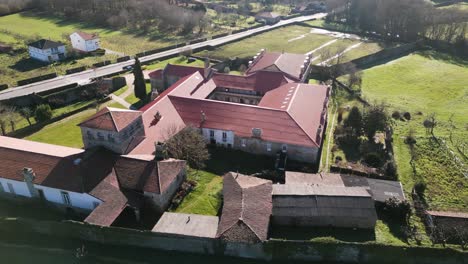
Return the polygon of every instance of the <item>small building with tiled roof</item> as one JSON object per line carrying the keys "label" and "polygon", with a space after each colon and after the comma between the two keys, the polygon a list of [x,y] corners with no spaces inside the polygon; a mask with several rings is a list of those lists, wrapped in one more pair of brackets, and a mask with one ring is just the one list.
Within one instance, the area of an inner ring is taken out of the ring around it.
{"label": "small building with tiled roof", "polygon": [[86,149],[101,146],[105,147],[119,154],[126,154],[136,145],[144,139],[144,132],[142,116],[142,112],[131,110],[105,107],[93,116],[79,124],[81,130],[83,142]]}
{"label": "small building with tiled roof", "polygon": [[140,193],[150,200],[151,202],[158,211],[163,211],[168,207],[173,196],[186,177],[186,162],[182,160],[168,159],[169,160],[156,161],[154,156],[150,155],[126,155],[119,158],[115,165],[115,171],[120,187],[125,190],[129,190]]}
{"label": "small building with tiled roof", "polygon": [[236,242],[256,243],[267,240],[270,223],[270,217],[272,209],[272,182],[270,181],[254,177],[243,175],[231,172],[224,175],[223,188],[223,208],[218,228],[216,237],[227,241]]}
{"label": "small building with tiled roof", "polygon": [[272,198],[273,202],[272,222],[276,225],[291,226],[326,226],[371,229],[375,227],[377,216],[372,196],[366,188],[362,187],[319,186],[302,184],[277,184],[273,186]]}
{"label": "small building with tiled roof", "polygon": [[310,65],[310,58],[308,55],[300,54],[296,54],[280,52],[268,52],[263,49],[258,53],[257,53],[249,63],[248,68],[246,72],[247,75],[256,72],[261,71],[280,72],[284,74],[289,78],[297,82],[305,82],[308,77],[311,68]]}
{"label": "small building with tiled roof", "polygon": [[28,44],[28,49],[30,57],[37,60],[44,62],[49,63],[62,60],[66,58],[66,47],[63,43],[45,39],[42,39]]}
{"label": "small building with tiled roof", "polygon": [[59,146],[0,136],[0,195],[6,195],[25,198],[38,199],[49,202],[64,208],[72,208],[84,212],[92,212],[85,221],[89,223],[108,226],[113,223],[125,208],[129,207],[138,212],[140,206],[143,201],[148,202],[161,211],[166,210],[175,193],[185,178],[185,161],[171,159],[156,161],[153,155],[120,156],[102,147],[89,148],[85,150]]}
{"label": "small building with tiled roof", "polygon": [[264,11],[261,11],[255,15],[255,20],[259,22],[263,22],[269,24],[274,24],[278,23],[281,19],[281,15],[277,13]]}
{"label": "small building with tiled roof", "polygon": [[88,33],[80,31],[79,31],[72,33],[70,36],[71,43],[73,48],[81,52],[90,52],[98,50],[100,47],[100,41],[99,36],[95,33]]}
{"label": "small building with tiled roof", "polygon": [[149,74],[152,90],[161,93],[166,89],[175,83],[182,78],[191,75],[196,72],[199,72],[202,76],[207,75],[211,73],[211,69],[208,67],[203,68],[201,67],[196,67],[172,64],[168,63],[163,69],[159,69],[154,71]]}

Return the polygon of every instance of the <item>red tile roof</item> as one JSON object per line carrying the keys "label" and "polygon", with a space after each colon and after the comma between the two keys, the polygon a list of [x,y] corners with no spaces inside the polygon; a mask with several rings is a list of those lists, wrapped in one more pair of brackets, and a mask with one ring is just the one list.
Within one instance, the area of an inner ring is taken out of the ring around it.
{"label": "red tile roof", "polygon": [[444,211],[427,211],[428,214],[433,216],[440,217],[457,218],[468,219],[468,213],[466,212],[462,212]]}
{"label": "red tile roof", "polygon": [[105,107],[97,113],[88,119],[79,124],[79,126],[97,129],[119,132],[135,121],[138,117],[142,115],[143,112],[124,109],[119,109],[115,108]]}
{"label": "red tile roof", "polygon": [[89,192],[111,172],[116,156],[109,151],[101,149],[92,149],[85,152],[80,149],[75,149],[5,137],[0,137],[0,177],[23,182],[24,178],[21,172],[25,167],[32,168],[35,174],[34,184],[65,190],[82,193]]}
{"label": "red tile roof", "polygon": [[103,226],[109,226],[113,223],[126,207],[129,201],[125,194],[121,192],[118,183],[117,179],[114,172],[112,172],[99,184],[89,194],[97,198],[103,202],[92,211],[90,215],[83,222]]}
{"label": "red tile roof", "polygon": [[282,72],[291,78],[297,81],[301,80],[301,74],[303,70],[302,66],[304,66],[307,55],[299,54],[284,53],[274,52],[264,52],[256,59],[255,59],[246,72],[246,74],[250,74],[259,71],[265,71]]}
{"label": "red tile roof", "polygon": [[231,88],[256,91],[263,94],[280,86],[287,83],[292,82],[285,75],[274,72],[259,71],[246,76],[231,75],[225,74],[215,73],[212,78],[215,83],[217,87],[227,88]]}
{"label": "red tile roof", "polygon": [[75,32],[83,39],[86,40],[90,40],[98,38],[98,34],[94,33],[88,33],[79,31]]}
{"label": "red tile roof", "polygon": [[185,77],[189,75],[191,75],[196,72],[198,72],[203,75],[204,68],[200,67],[196,67],[179,65],[167,64],[165,68],[164,69],[164,73],[165,75],[181,77]]}
{"label": "red tile roof", "polygon": [[224,176],[223,189],[223,209],[218,228],[217,237],[230,241],[244,242],[248,242],[252,243],[267,240],[268,236],[269,222],[272,209],[272,185],[271,181],[261,179],[230,172]]}
{"label": "red tile roof", "polygon": [[148,76],[152,79],[162,79],[162,75],[163,71],[162,69],[158,69],[158,70],[153,71],[148,74]]}
{"label": "red tile roof", "polygon": [[152,159],[148,159],[147,157],[127,155],[120,158],[115,165],[115,171],[121,187],[125,189],[148,192],[159,194],[164,193],[180,172],[184,169],[186,165],[185,161],[171,159],[163,161],[155,161],[153,155]]}

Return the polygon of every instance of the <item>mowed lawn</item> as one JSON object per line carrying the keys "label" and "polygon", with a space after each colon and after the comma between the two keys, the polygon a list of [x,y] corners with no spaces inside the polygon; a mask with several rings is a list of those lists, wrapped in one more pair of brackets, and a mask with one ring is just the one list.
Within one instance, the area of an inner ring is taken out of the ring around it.
{"label": "mowed lawn", "polygon": [[79,148],[83,148],[83,145],[80,128],[77,125],[82,122],[96,113],[96,109],[89,109],[59,121],[46,126],[39,131],[25,138],[29,140],[46,143],[71,147]]}
{"label": "mowed lawn", "polygon": [[[468,180],[464,175],[467,166],[461,166],[455,162],[455,157],[463,158],[456,148],[459,144],[466,144],[467,133],[465,128],[468,121],[468,71],[467,62],[457,60],[445,54],[434,52],[421,52],[412,54],[390,62],[364,71],[362,93],[364,97],[370,101],[384,102],[390,105],[390,111],[410,112],[412,116],[411,121],[394,121],[394,148],[399,177],[408,196],[414,185],[419,182],[425,183],[427,187],[425,194],[429,207],[433,209],[465,209],[468,202]],[[431,113],[435,113],[437,122],[434,132],[439,142],[433,141],[422,124]],[[414,148],[415,158],[415,170],[410,166],[411,154],[409,146],[404,143],[404,139],[411,129],[417,141]],[[449,120],[451,115],[455,128],[451,127]],[[453,142],[448,139],[451,131]]]}
{"label": "mowed lawn", "polygon": [[178,207],[173,212],[207,215],[211,215],[215,216],[217,215],[222,203],[221,197],[222,193],[223,177],[205,171],[189,170],[188,179],[196,181],[197,185],[194,190],[189,193]]}
{"label": "mowed lawn", "polygon": [[313,50],[325,43],[333,39],[333,37],[310,33],[311,29],[312,28],[300,26],[288,26],[245,39],[234,43],[221,46],[212,51],[203,51],[198,53],[197,55],[208,56],[221,59],[237,57],[244,58],[253,56],[263,48],[272,52],[280,52],[301,53],[303,54]]}

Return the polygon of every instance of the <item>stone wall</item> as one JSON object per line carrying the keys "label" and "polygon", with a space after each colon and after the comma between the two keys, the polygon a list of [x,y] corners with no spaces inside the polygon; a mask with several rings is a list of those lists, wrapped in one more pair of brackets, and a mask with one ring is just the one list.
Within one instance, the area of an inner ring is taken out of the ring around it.
{"label": "stone wall", "polygon": [[2,218],[0,222],[0,231],[6,235],[31,235],[49,236],[48,239],[55,238],[79,239],[83,241],[95,242],[108,245],[125,246],[135,246],[141,248],[154,249],[222,256],[230,256],[266,260],[279,260],[290,261],[294,260],[360,263],[409,263],[452,264],[465,263],[468,253],[448,248],[440,248],[401,246],[394,246],[371,243],[331,242],[270,240],[266,242],[253,244],[224,242],[220,240],[176,235],[112,227],[104,227],[70,221],[58,222],[8,218]]}

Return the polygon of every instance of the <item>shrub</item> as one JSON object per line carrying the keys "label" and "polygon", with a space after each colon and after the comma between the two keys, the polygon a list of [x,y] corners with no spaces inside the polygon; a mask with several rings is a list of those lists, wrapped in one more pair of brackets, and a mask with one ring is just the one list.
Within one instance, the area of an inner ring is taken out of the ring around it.
{"label": "shrub", "polygon": [[424,195],[424,193],[426,189],[426,184],[423,182],[417,182],[414,186],[414,188],[415,192],[419,195],[417,196],[423,197]]}
{"label": "shrub", "polygon": [[411,206],[409,202],[407,201],[401,201],[394,197],[392,197],[388,199],[381,205],[380,206],[381,212],[385,214],[385,218],[386,218],[390,221],[396,223],[406,224],[409,217],[411,213]]}
{"label": "shrub", "polygon": [[414,136],[410,135],[406,137],[404,141],[406,144],[411,145],[415,144],[417,142]]}
{"label": "shrub", "polygon": [[396,164],[392,161],[390,161],[386,163],[385,168],[385,173],[386,175],[391,177],[394,178],[397,176],[397,169]]}
{"label": "shrub", "polygon": [[38,122],[43,122],[51,119],[53,115],[52,109],[51,109],[50,105],[46,104],[42,104],[37,107],[35,111],[35,117]]}
{"label": "shrub", "polygon": [[367,153],[364,158],[364,162],[368,165],[376,168],[381,166],[382,162],[382,160],[379,154],[374,152],[370,152],[372,153]]}
{"label": "shrub", "polygon": [[401,115],[399,111],[394,111],[392,114],[392,118],[397,119],[397,120],[401,119]]}
{"label": "shrub", "polygon": [[343,160],[341,156],[336,156],[335,159],[335,163],[338,163],[342,161]]}
{"label": "shrub", "polygon": [[405,112],[403,115],[403,117],[407,120],[411,120],[411,114],[409,112]]}

